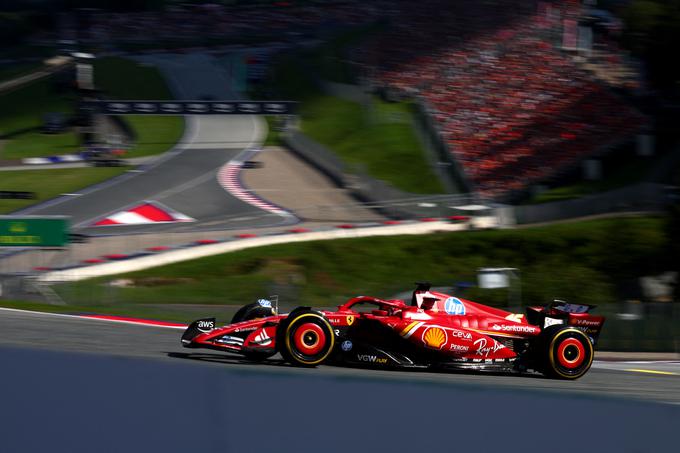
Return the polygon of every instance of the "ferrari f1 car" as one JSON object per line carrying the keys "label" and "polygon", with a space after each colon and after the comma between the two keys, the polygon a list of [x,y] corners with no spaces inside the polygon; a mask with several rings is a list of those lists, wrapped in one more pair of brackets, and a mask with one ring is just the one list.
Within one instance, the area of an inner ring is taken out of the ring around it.
{"label": "ferrari f1 car", "polygon": [[206,348],[240,354],[253,361],[264,360],[278,353],[294,366],[312,367],[324,363],[385,368],[452,368],[468,370],[505,372],[538,372],[553,378],[578,379],[589,370],[594,356],[594,348],[604,322],[604,317],[588,314],[594,306],[571,304],[558,300],[545,307],[528,307],[525,314],[513,313],[430,290],[429,283],[418,283],[409,305],[401,300],[386,300],[365,296],[354,297],[334,311],[314,310],[309,307],[299,307],[287,314],[278,314],[271,301],[263,299],[243,307],[234,315],[231,324],[216,328],[215,318],[200,319],[190,324],[181,338],[182,345],[189,348]]}

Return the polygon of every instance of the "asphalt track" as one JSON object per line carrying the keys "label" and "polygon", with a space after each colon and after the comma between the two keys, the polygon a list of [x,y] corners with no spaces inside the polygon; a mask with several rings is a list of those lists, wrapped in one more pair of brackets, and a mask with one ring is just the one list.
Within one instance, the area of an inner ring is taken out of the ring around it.
{"label": "asphalt track", "polygon": [[[233,355],[206,350],[192,350],[181,347],[179,340],[181,330],[165,328],[133,325],[104,321],[35,313],[4,310],[0,309],[0,344],[7,346],[53,349],[81,353],[92,353],[168,361],[217,366],[223,369],[245,370],[263,374],[282,373],[296,375],[308,375],[311,371],[288,366],[275,356],[268,365],[251,363]],[[576,381],[565,381],[549,379],[534,375],[523,376],[453,372],[391,371],[323,366],[315,370],[313,374],[343,377],[360,376],[369,379],[385,379],[410,382],[425,382],[458,385],[485,385],[525,391],[537,390],[570,394],[655,401],[680,405],[680,362],[645,362],[635,363],[598,361],[597,358],[589,374]]]}
{"label": "asphalt track", "polygon": [[[131,171],[119,177],[83,191],[56,199],[21,211],[25,215],[70,215],[73,229],[86,234],[116,234],[174,232],[270,226],[290,222],[287,218],[259,216],[263,211],[232,196],[218,183],[217,174],[220,168],[248,148],[259,146],[266,133],[266,123],[261,117],[249,115],[224,115],[202,116],[185,116],[185,133],[179,144],[152,164]],[[187,100],[203,98],[207,96],[218,99],[237,99],[240,95],[230,89],[230,80],[224,69],[218,66],[215,59],[206,55],[196,54],[174,55],[148,55],[137,59],[156,65],[168,79],[177,98]],[[196,223],[157,224],[137,226],[90,227],[94,221],[130,207],[144,200],[154,200],[195,219]],[[233,217],[247,218],[247,223],[235,223]]]}
{"label": "asphalt track", "polygon": [[[596,364],[589,374],[574,383],[531,377],[418,372],[392,372],[322,366],[316,369],[298,369],[273,359],[269,364],[252,364],[224,354],[182,349],[178,342],[181,330],[0,310],[0,354],[3,370],[0,374],[0,425],[2,432],[1,451],[110,452],[151,451],[177,452],[310,451],[449,451],[457,449],[479,452],[570,452],[577,451],[620,452],[675,451],[677,422],[680,418],[680,379],[678,364],[662,364],[677,374],[651,375],[609,368],[628,364]],[[656,370],[657,364],[635,365]]]}

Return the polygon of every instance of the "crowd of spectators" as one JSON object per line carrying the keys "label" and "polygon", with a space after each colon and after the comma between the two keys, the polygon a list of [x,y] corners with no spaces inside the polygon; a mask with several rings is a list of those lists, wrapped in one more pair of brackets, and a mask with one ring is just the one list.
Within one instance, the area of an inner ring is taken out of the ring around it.
{"label": "crowd of spectators", "polygon": [[282,36],[292,32],[317,31],[336,25],[346,26],[373,23],[380,19],[388,25],[384,31],[356,49],[356,56],[372,86],[396,91],[423,101],[438,130],[439,134],[478,192],[489,197],[498,197],[546,180],[585,159],[603,152],[636,131],[645,122],[641,115],[597,82],[592,74],[581,69],[560,47],[566,42],[574,41],[581,10],[580,0],[429,0],[425,3],[406,0],[377,0],[370,2],[337,1],[319,5],[310,4],[259,8],[237,8],[215,4],[176,6],[163,12],[93,13],[90,19],[89,34],[91,40],[104,42],[186,40],[254,35],[261,31]]}
{"label": "crowd of spectators", "polygon": [[594,80],[592,75],[580,69],[558,46],[560,33],[555,33],[555,27],[561,27],[564,20],[579,18],[579,2],[540,2],[513,0],[480,1],[469,1],[420,3],[417,8],[404,7],[389,32],[358,52],[373,85],[399,91],[420,99],[426,104],[440,134],[478,192],[486,196],[497,198],[546,180],[629,136],[643,124],[644,119],[628,105]]}
{"label": "crowd of spectators", "polygon": [[112,43],[121,42],[191,42],[207,39],[228,39],[236,37],[247,38],[264,34],[283,38],[290,33],[314,32],[335,25],[350,26],[368,23],[377,19],[382,13],[378,2],[331,2],[323,5],[263,5],[255,7],[238,7],[215,4],[178,5],[163,11],[135,12],[123,12],[95,11],[90,14],[88,30],[84,39],[93,43],[102,42]]}

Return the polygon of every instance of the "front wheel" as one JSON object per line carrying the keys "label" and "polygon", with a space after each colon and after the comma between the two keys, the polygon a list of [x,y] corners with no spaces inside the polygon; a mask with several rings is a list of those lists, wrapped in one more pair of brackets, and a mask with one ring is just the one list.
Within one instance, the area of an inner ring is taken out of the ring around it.
{"label": "front wheel", "polygon": [[544,338],[544,354],[543,373],[547,376],[555,378],[573,380],[581,377],[590,369],[594,356],[593,346],[587,335],[581,331],[572,327],[556,326],[551,326],[543,332]]}
{"label": "front wheel", "polygon": [[321,313],[308,309],[298,309],[293,311],[279,327],[277,343],[279,347],[279,351],[284,359],[295,366],[312,367],[323,363],[332,352],[335,344],[335,335],[332,327],[327,319]]}

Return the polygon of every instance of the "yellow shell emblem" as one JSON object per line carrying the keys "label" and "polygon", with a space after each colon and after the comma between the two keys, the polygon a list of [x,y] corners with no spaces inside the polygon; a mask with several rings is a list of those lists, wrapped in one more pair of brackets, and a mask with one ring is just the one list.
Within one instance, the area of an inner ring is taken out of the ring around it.
{"label": "yellow shell emblem", "polygon": [[347,325],[352,325],[354,323],[355,317],[352,315],[348,315],[346,319]]}
{"label": "yellow shell emblem", "polygon": [[447,336],[445,331],[441,328],[437,327],[430,327],[425,330],[422,338],[425,345],[431,348],[439,349],[445,344],[447,340]]}

